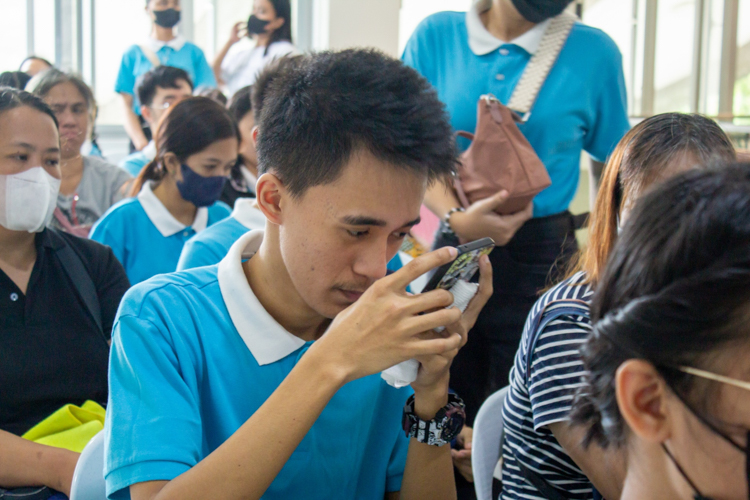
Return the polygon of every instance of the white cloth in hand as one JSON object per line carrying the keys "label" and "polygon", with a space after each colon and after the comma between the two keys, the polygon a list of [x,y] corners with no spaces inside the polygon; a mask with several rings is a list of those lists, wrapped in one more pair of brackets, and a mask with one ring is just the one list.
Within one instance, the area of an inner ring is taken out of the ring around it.
{"label": "white cloth in hand", "polygon": [[[413,359],[398,364],[382,372],[381,377],[390,385],[394,387],[399,388],[409,385],[416,380],[419,367],[419,362]],[[450,307],[455,307],[459,309],[463,312],[467,308],[469,303],[477,292],[479,287],[478,284],[460,280],[449,290],[453,294],[454,302]],[[444,327],[434,329],[438,332],[444,331]]]}

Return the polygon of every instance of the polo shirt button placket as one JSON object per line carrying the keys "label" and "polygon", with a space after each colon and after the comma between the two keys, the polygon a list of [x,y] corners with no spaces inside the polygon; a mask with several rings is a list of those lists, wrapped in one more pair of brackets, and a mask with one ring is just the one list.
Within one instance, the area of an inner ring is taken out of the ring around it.
{"label": "polo shirt button placket", "polygon": [[17,301],[19,297],[17,293],[14,292],[10,294],[10,300],[14,302],[16,302]]}
{"label": "polo shirt button placket", "polygon": [[499,51],[500,55],[505,56],[509,55],[509,50],[504,48],[500,48]]}
{"label": "polo shirt button placket", "polygon": [[505,79],[505,75],[503,74],[497,74],[495,78],[499,81],[503,81]]}

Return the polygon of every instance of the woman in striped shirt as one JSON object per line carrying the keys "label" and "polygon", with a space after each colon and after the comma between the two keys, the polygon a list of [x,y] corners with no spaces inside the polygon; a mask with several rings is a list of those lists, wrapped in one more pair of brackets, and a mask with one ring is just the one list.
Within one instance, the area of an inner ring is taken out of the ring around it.
{"label": "woman in striped shirt", "polygon": [[570,415],[573,398],[585,373],[579,349],[590,334],[589,306],[598,280],[616,240],[621,223],[638,197],[648,188],[688,169],[718,161],[734,161],[735,152],[731,142],[715,122],[699,115],[669,113],[648,118],[634,127],[620,142],[607,164],[591,219],[588,246],[582,251],[567,278],[544,294],[530,312],[510,376],[510,387],[503,409],[505,436],[503,444],[502,499],[590,499],[594,497],[593,484],[605,497],[613,500],[619,498],[625,471],[619,453],[594,446],[584,450],[580,445],[586,429],[570,427]]}
{"label": "woman in striped shirt", "polygon": [[702,499],[747,499],[750,474],[748,455],[750,432],[750,278],[750,164],[739,164],[725,167],[685,173],[669,181],[639,201],[599,281],[592,305],[593,332],[581,350],[587,375],[572,412],[573,423],[585,431],[584,446],[624,451],[627,473],[622,486],[621,500]]}

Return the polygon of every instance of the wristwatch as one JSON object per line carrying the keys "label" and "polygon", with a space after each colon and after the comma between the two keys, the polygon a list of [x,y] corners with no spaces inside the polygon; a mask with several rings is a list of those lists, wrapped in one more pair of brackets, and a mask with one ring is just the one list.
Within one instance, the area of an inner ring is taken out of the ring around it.
{"label": "wristwatch", "polygon": [[455,235],[455,232],[450,224],[450,219],[453,214],[459,212],[465,212],[465,209],[462,207],[454,207],[447,212],[444,216],[442,220],[444,225],[442,232],[447,235]]}
{"label": "wristwatch", "polygon": [[440,409],[432,420],[426,421],[419,418],[414,412],[414,395],[410,396],[404,407],[402,421],[402,425],[407,437],[414,437],[418,442],[435,446],[442,446],[450,442],[461,432],[466,418],[465,405],[462,399],[455,394],[449,393],[447,405]]}

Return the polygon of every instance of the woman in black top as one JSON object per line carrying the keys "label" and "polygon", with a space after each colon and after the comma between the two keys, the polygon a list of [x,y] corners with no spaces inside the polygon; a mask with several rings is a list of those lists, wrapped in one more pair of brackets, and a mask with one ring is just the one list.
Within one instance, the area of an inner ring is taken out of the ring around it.
{"label": "woman in black top", "polygon": [[28,93],[4,87],[0,89],[0,488],[44,485],[68,494],[78,453],[33,443],[18,437],[65,404],[80,404],[89,399],[106,405],[109,338],[119,301],[129,285],[125,272],[108,247],[46,228],[56,204],[60,181],[60,143],[55,115],[44,102]]}

